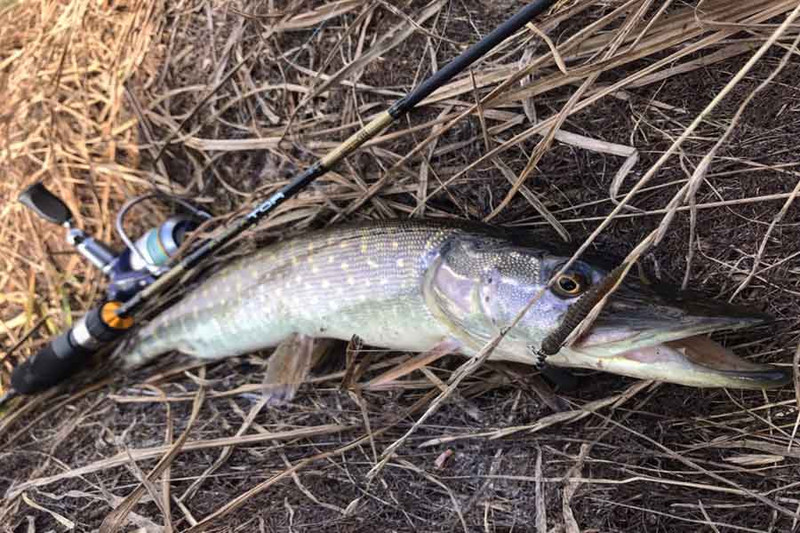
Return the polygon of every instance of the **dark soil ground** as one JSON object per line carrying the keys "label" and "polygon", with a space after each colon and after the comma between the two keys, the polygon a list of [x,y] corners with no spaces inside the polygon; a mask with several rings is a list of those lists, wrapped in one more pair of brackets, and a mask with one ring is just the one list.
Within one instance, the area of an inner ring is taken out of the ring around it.
{"label": "dark soil ground", "polygon": [[[524,366],[487,364],[458,387],[459,397],[444,404],[375,476],[368,476],[381,452],[410,428],[424,409],[414,405],[434,388],[421,373],[412,375],[413,387],[358,395],[340,389],[341,353],[315,374],[327,377],[305,387],[290,406],[260,408],[246,436],[317,427],[321,434],[287,440],[279,437],[225,449],[223,442],[179,454],[168,468],[172,528],[182,531],[250,489],[321,453],[334,452],[279,480],[209,526],[216,531],[776,531],[797,531],[800,514],[800,442],[793,434],[799,409],[793,388],[766,392],[687,388],[668,384],[645,384],[610,374],[581,372],[575,389],[555,391],[559,401],[543,402],[541,378]],[[142,385],[156,370],[113,376],[113,383],[76,395],[76,389],[54,393],[3,426],[0,490],[49,476],[62,477],[25,490],[27,500],[8,500],[2,518],[6,531],[63,531],[66,519],[79,531],[93,531],[154,466],[162,454],[68,477],[64,473],[126,452],[168,445],[186,428],[199,389],[206,391],[188,441],[233,438],[261,397],[255,388],[262,380],[266,353],[210,364],[201,379],[199,366]],[[696,198],[698,204],[745,199],[790,192],[797,182],[797,149],[800,136],[800,65],[795,56],[771,84],[753,100],[715,160]],[[664,241],[645,256],[644,265],[667,282],[687,285],[721,300],[729,299],[749,272],[771,221],[786,197],[699,209],[693,236],[688,210],[679,213]],[[604,100],[566,119],[564,130],[637,148],[641,159],[621,189],[627,191],[748,59],[746,54]],[[344,139],[340,130],[321,138],[299,137],[276,149],[227,152],[201,151],[179,142],[171,145],[164,160],[171,178],[217,216],[245,206],[252,198],[231,191],[261,191],[315,159],[314,141]],[[772,313],[778,320],[769,326],[720,337],[726,345],[757,361],[790,366],[800,334],[800,208],[795,203],[772,232],[761,261],[763,271],[733,301]],[[217,60],[198,61],[199,42],[219,59],[242,20],[232,11],[214,9],[207,13],[199,2],[193,12],[173,10],[163,37],[159,79],[135,79],[134,91],[147,111],[152,135],[162,140],[169,134],[156,115],[180,122],[204,93],[190,90],[154,105],[155,95],[177,88],[208,84]],[[773,71],[785,51],[774,47],[649,184],[662,186],[636,196],[632,204],[640,210],[614,222],[598,239],[595,252],[622,257],[661,222],[661,210],[727,127],[740,102]],[[608,189],[624,158],[555,142],[527,183],[579,244],[613,208]],[[291,64],[316,70],[335,49],[325,73],[332,73],[353,57],[357,36],[336,51],[337,41],[357,16],[358,10],[314,28],[264,36],[268,22],[247,18],[235,49],[246,54],[263,47],[245,70],[255,84],[288,82],[304,87],[320,84]],[[304,95],[287,91],[265,92],[265,102],[250,97],[206,123],[236,91],[229,87],[181,128],[201,139],[237,139],[270,136],[275,129],[258,106],[269,107],[283,126]],[[451,1],[424,27],[445,39],[433,46],[439,67],[459,51],[453,43],[474,42],[524,2]],[[485,217],[511,188],[489,161],[458,179],[446,192],[429,198],[427,216]],[[363,70],[359,84],[401,93],[430,73],[430,36],[418,31]],[[393,99],[392,95],[337,86],[299,111],[295,122],[317,120],[317,131],[357,119],[356,106],[372,115]],[[361,152],[340,169],[350,189],[325,179],[309,194],[364,190],[352,182],[355,175],[368,184],[428,135],[427,128]],[[443,182],[486,152],[479,118],[473,115],[441,137],[430,161],[430,180]],[[240,247],[325,225],[353,198],[295,207],[296,220],[252,233]],[[163,530],[164,517],[152,494],[165,490],[160,478],[144,494],[124,530]],[[540,230],[544,239],[560,239],[519,194],[494,222]],[[400,217],[418,205],[416,190],[384,194],[348,218],[377,218],[381,202]],[[534,99],[538,117],[556,114],[576,88],[570,85]],[[539,136],[504,152],[502,159],[517,174],[523,169]],[[611,8],[601,6],[567,22],[551,37],[558,43]],[[366,40],[389,31],[402,20],[386,8],[377,8]],[[658,58],[649,56],[639,63],[603,74],[597,84],[610,83]],[[421,160],[417,156],[400,172],[399,184],[417,183]],[[445,381],[463,360],[451,356],[435,364],[435,374]],[[442,107],[425,107],[401,128],[436,118]],[[396,9],[416,17],[425,4],[402,2]],[[365,417],[376,436],[345,451],[337,451],[366,435]],[[492,138],[497,145],[529,126],[519,125]],[[532,426],[503,437],[491,434],[515,426]],[[214,35],[197,20],[213,17]],[[558,405],[574,415],[553,419]],[[609,398],[609,405],[593,409],[591,402]],[[249,10],[266,11],[268,5],[250,4]],[[522,114],[521,103],[503,109]],[[514,64],[521,50],[501,63]],[[194,485],[224,455],[216,469]],[[336,114],[327,122],[313,115]]]}

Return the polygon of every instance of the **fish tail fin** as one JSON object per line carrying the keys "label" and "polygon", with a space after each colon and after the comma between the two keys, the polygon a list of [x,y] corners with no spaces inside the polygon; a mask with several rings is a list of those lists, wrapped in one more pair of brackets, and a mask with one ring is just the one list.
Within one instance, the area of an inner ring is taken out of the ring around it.
{"label": "fish tail fin", "polygon": [[124,339],[114,351],[111,358],[123,368],[132,368],[144,365],[160,355],[173,349],[167,342],[155,334],[158,328],[159,320],[157,319],[152,322],[140,328]]}

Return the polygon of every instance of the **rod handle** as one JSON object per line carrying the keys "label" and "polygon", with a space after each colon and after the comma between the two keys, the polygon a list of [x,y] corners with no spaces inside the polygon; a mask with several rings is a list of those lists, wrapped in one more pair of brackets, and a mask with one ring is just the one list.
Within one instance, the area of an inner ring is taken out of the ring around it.
{"label": "rod handle", "polygon": [[28,395],[40,392],[59,384],[86,366],[92,354],[103,346],[116,340],[124,335],[133,325],[132,319],[116,317],[116,309],[121,305],[117,302],[109,302],[91,310],[69,330],[56,337],[32,357],[24,361],[13,370],[11,377],[11,386],[16,393]]}
{"label": "rod handle", "polygon": [[90,353],[85,347],[73,345],[70,339],[72,329],[54,339],[33,356],[24,361],[13,370],[11,377],[11,386],[18,394],[33,394],[47,389],[63,381],[83,366]]}

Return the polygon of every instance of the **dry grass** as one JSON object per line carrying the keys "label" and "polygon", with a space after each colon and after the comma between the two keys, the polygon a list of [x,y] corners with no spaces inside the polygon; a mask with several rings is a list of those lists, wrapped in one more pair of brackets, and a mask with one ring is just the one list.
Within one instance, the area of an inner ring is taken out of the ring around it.
{"label": "dry grass", "polygon": [[[525,369],[508,365],[471,365],[450,357],[424,367],[393,388],[358,388],[406,358],[349,346],[347,368],[321,369],[296,404],[280,409],[265,406],[258,395],[264,353],[203,368],[189,364],[42,396],[4,416],[0,477],[10,490],[0,515],[6,529],[108,528],[120,523],[150,530],[325,530],[790,531],[800,528],[798,391],[702,391],[594,374],[576,391],[556,393]],[[411,118],[381,135],[240,242],[240,249],[347,218],[457,216],[542,229],[544,236],[635,256],[666,279],[770,311],[779,319],[771,328],[727,337],[726,342],[754,359],[791,365],[800,334],[800,238],[796,149],[800,125],[797,1],[779,0],[678,2],[569,0],[427,100]],[[6,370],[98,301],[102,278],[63,245],[61,231],[35,219],[14,201],[21,188],[40,178],[69,202],[83,228],[110,241],[112,216],[127,197],[152,188],[190,198],[225,221],[283,183],[517,8],[524,2],[338,0],[334,2],[269,1],[93,3],[19,0],[0,6],[0,85],[3,91],[2,272],[2,343],[10,349],[38,322],[43,327],[3,362]],[[166,212],[140,210],[140,228],[154,223]]]}

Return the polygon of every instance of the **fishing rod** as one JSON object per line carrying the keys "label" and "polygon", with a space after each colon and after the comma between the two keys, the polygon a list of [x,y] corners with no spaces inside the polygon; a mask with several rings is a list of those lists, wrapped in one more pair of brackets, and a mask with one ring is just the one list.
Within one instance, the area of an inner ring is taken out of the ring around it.
{"label": "fishing rod", "polygon": [[[129,293],[110,295],[104,303],[91,310],[70,329],[53,340],[32,357],[21,363],[12,373],[10,390],[0,401],[0,405],[15,395],[40,392],[60,383],[83,366],[94,352],[124,336],[135,324],[134,316],[153,298],[178,281],[182,275],[213,255],[243,232],[257,224],[284,202],[297,194],[387,127],[410,112],[418,104],[553,5],[557,0],[534,0],[431,76],[310,167],[298,175],[243,217],[236,220],[218,235],[208,239],[168,269],[151,270],[149,276],[137,278],[135,290]],[[65,223],[63,209],[42,191],[42,187],[20,199],[46,219],[59,223]],[[94,264],[107,268],[114,256],[101,253],[103,260]],[[60,212],[61,216],[52,217],[47,209]]]}

